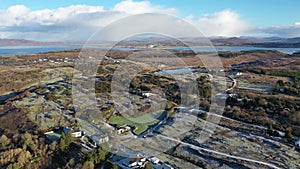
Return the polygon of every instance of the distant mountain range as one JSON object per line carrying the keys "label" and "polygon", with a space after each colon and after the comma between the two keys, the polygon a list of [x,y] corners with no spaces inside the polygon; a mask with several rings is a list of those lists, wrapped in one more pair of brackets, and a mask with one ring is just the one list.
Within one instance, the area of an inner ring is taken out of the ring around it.
{"label": "distant mountain range", "polygon": [[50,46],[65,45],[69,45],[69,43],[59,42],[45,42],[29,40],[21,39],[0,39],[0,46]]}
{"label": "distant mountain range", "polygon": [[238,46],[251,44],[256,43],[262,43],[262,41],[258,40],[251,39],[247,39],[241,38],[234,37],[230,38],[212,38],[210,39],[213,45],[220,46]]}
{"label": "distant mountain range", "polygon": [[218,39],[212,38],[211,41],[215,46],[250,46],[261,47],[280,48],[296,48],[300,47],[300,37],[290,38],[282,38],[274,37],[262,38],[244,37],[236,38],[238,37],[234,37],[230,38],[216,38]]}
{"label": "distant mountain range", "polygon": [[[282,48],[300,48],[300,37],[290,38],[269,37],[265,38],[253,37],[215,37],[205,38],[201,37],[199,38],[180,38],[180,40],[184,40],[183,41],[196,46],[199,45],[211,45],[211,44],[215,46],[247,46],[259,47]],[[152,44],[170,46],[180,46],[184,45],[183,43],[175,39],[167,38],[160,38],[162,37],[154,38],[144,38],[138,37],[140,38],[129,40],[127,40],[120,43],[120,45],[133,45],[131,46],[140,45],[146,45],[150,43]]]}
{"label": "distant mountain range", "polygon": [[[281,48],[300,48],[300,37],[291,38],[269,37],[264,38],[256,37],[212,37],[208,39],[215,46],[251,46],[260,47]],[[170,46],[179,46],[183,44],[177,40],[169,38],[153,37],[139,37],[135,39],[126,40],[119,43],[119,45],[131,45],[135,46],[142,45],[146,45],[150,43],[161,45]],[[0,46],[47,46],[70,45],[81,45],[85,43],[55,42],[45,42],[29,40],[19,39],[0,39]],[[194,45],[202,45],[209,44],[209,41],[204,38],[181,38],[181,39]]]}

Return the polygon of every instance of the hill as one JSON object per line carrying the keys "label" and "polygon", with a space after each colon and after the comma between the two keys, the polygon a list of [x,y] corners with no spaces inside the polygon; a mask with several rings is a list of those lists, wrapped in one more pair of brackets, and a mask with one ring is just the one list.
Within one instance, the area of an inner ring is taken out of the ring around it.
{"label": "hill", "polygon": [[67,43],[57,42],[46,42],[36,41],[21,39],[0,39],[0,46],[43,46],[62,45]]}

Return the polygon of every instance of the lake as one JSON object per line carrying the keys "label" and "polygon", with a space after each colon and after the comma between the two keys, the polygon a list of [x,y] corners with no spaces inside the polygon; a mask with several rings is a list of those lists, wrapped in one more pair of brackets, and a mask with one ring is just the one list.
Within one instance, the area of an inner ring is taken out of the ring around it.
{"label": "lake", "polygon": [[178,68],[180,69],[165,70],[160,71],[156,72],[153,73],[155,74],[180,74],[189,73],[194,71],[194,69],[190,68]]}
{"label": "lake", "polygon": [[18,55],[33,54],[46,52],[57,51],[68,50],[75,49],[79,49],[82,47],[80,46],[3,46],[1,47],[0,48],[0,56],[9,56]]}
{"label": "lake", "polygon": [[[76,49],[81,49],[82,47],[83,46],[79,46],[73,45],[75,46],[1,46],[0,49],[0,56],[8,56],[21,55],[32,54],[48,52],[60,51]],[[135,50],[137,49],[131,48],[113,48],[111,49],[118,50],[122,50],[126,51]],[[86,48],[95,48],[97,47],[91,46],[86,46]],[[108,49],[106,48],[100,48],[103,49]],[[99,47],[98,49],[100,49]]]}
{"label": "lake", "polygon": [[[193,47],[193,49],[197,52],[204,52],[225,51],[238,52],[242,51],[259,50],[277,50],[284,53],[288,54],[292,54],[295,52],[296,52],[300,51],[300,48],[267,48],[261,47],[243,46],[215,46],[215,48],[211,47]],[[177,48],[169,48],[167,49],[174,50],[190,50],[190,48],[188,47],[179,47]]]}
{"label": "lake", "polygon": [[[81,46],[4,46],[0,47],[0,56],[7,56],[20,55],[33,54],[46,52],[59,51],[76,49],[80,49],[83,47]],[[277,50],[287,54],[291,54],[295,52],[300,51],[300,48],[263,48],[259,47],[239,46],[216,46],[215,48],[209,47],[194,47],[194,50],[198,52],[203,52],[224,51],[230,51],[235,52],[251,50]],[[118,48],[112,48],[112,49],[117,50],[122,50],[126,51],[139,50],[136,48]],[[190,48],[186,47],[178,47],[176,48],[168,48],[166,49],[173,50],[190,50]],[[97,48],[92,46],[91,46],[87,48]],[[101,48],[104,49],[108,49],[106,48]]]}

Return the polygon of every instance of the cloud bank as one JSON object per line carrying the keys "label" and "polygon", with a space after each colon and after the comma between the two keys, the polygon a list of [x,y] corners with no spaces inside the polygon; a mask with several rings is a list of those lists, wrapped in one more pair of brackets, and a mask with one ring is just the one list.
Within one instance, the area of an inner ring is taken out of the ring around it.
{"label": "cloud bank", "polygon": [[299,37],[300,35],[300,23],[298,22],[297,22],[292,25],[282,26],[275,26],[262,28],[258,28],[257,31],[260,32],[261,32],[267,36],[287,37]]}
{"label": "cloud bank", "polygon": [[47,9],[31,11],[30,9],[23,5],[12,6],[5,10],[0,10],[0,38],[17,38],[47,41],[54,41],[69,40],[73,41],[80,40],[85,40],[100,28],[112,22],[124,17],[135,14],[144,13],[156,13],[175,14],[177,9],[171,8],[164,8],[160,6],[152,5],[149,1],[135,2],[131,0],[127,0],[116,4],[112,9],[106,9],[102,6],[75,5],[56,9]]}
{"label": "cloud bank", "polygon": [[206,14],[202,16],[199,18],[195,18],[191,16],[190,16],[185,19],[193,24],[199,29],[207,36],[239,36],[248,32],[249,32],[252,26],[246,22],[242,20],[238,14],[230,10],[224,10],[220,12],[216,12],[212,14]]}
{"label": "cloud bank", "polygon": [[[97,30],[121,18],[135,14],[148,13],[161,13],[175,15],[179,12],[174,8],[167,8],[155,5],[148,1],[142,1],[136,2],[132,0],[126,0],[118,3],[110,9],[106,9],[102,6],[75,5],[71,6],[63,7],[56,9],[30,10],[27,6],[19,5],[12,6],[5,10],[0,10],[0,38],[6,38],[27,39],[43,41],[85,41]],[[261,27],[253,25],[243,20],[237,12],[230,10],[225,10],[209,14],[205,14],[197,18],[192,16],[185,17],[184,19],[194,25],[206,36],[244,36],[259,35],[272,36],[291,37],[300,36],[300,22],[295,23],[294,25],[273,27]]]}

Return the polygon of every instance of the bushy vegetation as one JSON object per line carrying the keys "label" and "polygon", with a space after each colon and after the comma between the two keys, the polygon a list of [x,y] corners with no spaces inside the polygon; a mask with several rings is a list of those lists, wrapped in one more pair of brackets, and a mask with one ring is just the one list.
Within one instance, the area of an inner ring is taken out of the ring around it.
{"label": "bushy vegetation", "polygon": [[69,149],[70,144],[74,141],[74,138],[72,136],[70,131],[65,134],[64,131],[61,136],[59,144],[59,148],[61,151],[65,151]]}
{"label": "bushy vegetation", "polygon": [[246,68],[243,70],[246,70],[252,73],[267,75],[275,76],[286,77],[292,78],[292,79],[294,83],[293,85],[297,87],[298,86],[300,85],[300,72],[296,70],[270,70],[258,68]]}
{"label": "bushy vegetation", "polygon": [[289,77],[293,78],[294,81],[296,86],[300,85],[300,73],[299,71],[283,70],[271,70],[269,71],[265,74],[269,74],[275,76]]}
{"label": "bushy vegetation", "polygon": [[276,92],[283,93],[288,95],[299,96],[300,90],[300,86],[296,86],[289,83],[290,82],[285,83],[281,80],[278,80],[275,85],[274,87],[274,91]]}
{"label": "bushy vegetation", "polygon": [[11,137],[7,137],[4,133],[0,137],[1,150],[0,155],[0,166],[7,168],[42,168],[46,166],[50,163],[52,156],[58,147],[56,141],[49,145],[45,144],[44,138],[38,136],[38,134],[30,133],[27,132],[23,134],[15,134]]}
{"label": "bushy vegetation", "polygon": [[92,151],[93,152],[88,152],[84,154],[83,159],[82,157],[81,161],[83,165],[82,164],[82,169],[91,169],[103,167],[105,169],[116,169],[119,167],[115,164],[111,163],[108,159],[111,154],[105,149],[101,147],[98,147],[98,148]]}
{"label": "bushy vegetation", "polygon": [[269,130],[272,135],[272,131],[273,127],[282,131],[286,131],[289,128],[291,128],[291,132],[296,135],[300,136],[300,125],[299,127],[300,121],[300,100],[296,100],[285,98],[281,98],[270,96],[264,97],[256,95],[250,95],[250,94],[243,97],[247,98],[240,102],[237,101],[237,98],[234,97],[227,99],[227,104],[231,106],[226,109],[224,114],[235,119],[252,123],[260,124],[266,126],[272,124],[272,128]]}
{"label": "bushy vegetation", "polygon": [[223,58],[231,58],[236,57],[242,54],[241,52],[219,52],[218,55]]}
{"label": "bushy vegetation", "polygon": [[247,71],[257,74],[269,75],[283,77],[287,77],[291,78],[292,81],[285,82],[281,80],[278,80],[274,85],[274,91],[276,92],[280,92],[286,94],[295,96],[299,96],[300,90],[300,73],[299,71],[287,70],[272,70],[258,69],[248,68]]}

